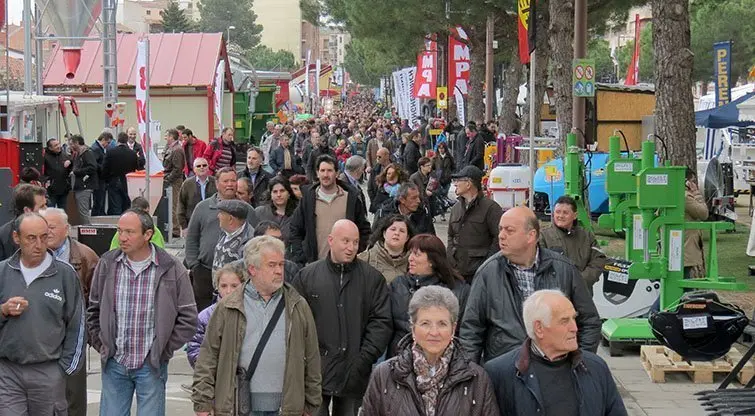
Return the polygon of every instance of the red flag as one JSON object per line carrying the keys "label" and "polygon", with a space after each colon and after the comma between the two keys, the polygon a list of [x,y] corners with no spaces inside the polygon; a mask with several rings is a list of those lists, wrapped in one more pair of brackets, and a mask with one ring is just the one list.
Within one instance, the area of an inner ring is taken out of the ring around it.
{"label": "red flag", "polygon": [[469,38],[461,26],[456,26],[449,37],[449,60],[448,77],[449,95],[453,97],[457,88],[463,96],[467,96],[470,71],[471,66],[470,62],[470,50],[467,43]]}
{"label": "red flag", "polygon": [[414,87],[413,96],[417,98],[427,98],[432,99],[436,98],[437,76],[437,51],[436,42],[427,40],[426,43],[426,50],[418,54],[416,75]]}
{"label": "red flag", "polygon": [[628,68],[625,81],[625,85],[636,85],[639,81],[639,70],[640,48],[640,21],[639,14],[636,14],[635,21],[635,29],[634,50],[633,54],[632,59]]}
{"label": "red flag", "polygon": [[530,61],[530,54],[535,48],[534,36],[535,32],[535,12],[534,7],[536,2],[533,0],[518,0],[518,41],[520,61],[524,64],[528,64]]}

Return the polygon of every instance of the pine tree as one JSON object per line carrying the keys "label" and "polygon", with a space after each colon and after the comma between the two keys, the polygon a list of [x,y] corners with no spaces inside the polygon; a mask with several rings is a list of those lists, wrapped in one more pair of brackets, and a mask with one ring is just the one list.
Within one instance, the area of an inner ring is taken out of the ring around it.
{"label": "pine tree", "polygon": [[256,23],[257,16],[253,10],[253,4],[252,0],[201,0],[199,5],[201,18],[200,26],[203,32],[215,32],[228,33],[228,28],[232,26],[235,28],[230,34],[232,43],[239,46],[243,51],[249,51],[259,44],[261,38],[262,26]]}
{"label": "pine tree", "polygon": [[167,8],[161,11],[161,14],[163,22],[163,33],[186,33],[194,31],[194,25],[185,15],[184,10],[180,9],[178,3],[175,1],[170,1]]}

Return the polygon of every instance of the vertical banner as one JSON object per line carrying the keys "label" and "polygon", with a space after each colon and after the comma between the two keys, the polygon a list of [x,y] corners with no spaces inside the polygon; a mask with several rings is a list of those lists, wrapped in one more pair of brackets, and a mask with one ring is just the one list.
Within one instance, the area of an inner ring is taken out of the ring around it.
{"label": "vertical banner", "polygon": [[153,150],[152,145],[152,141],[147,133],[151,123],[151,111],[148,111],[149,93],[149,79],[147,66],[149,61],[149,39],[145,37],[138,41],[137,46],[137,54],[136,69],[137,79],[135,92],[138,129],[141,143],[146,155],[149,159],[147,166],[149,176],[164,170],[163,165]]}
{"label": "vertical banner", "polygon": [[321,62],[320,59],[317,59],[316,62],[314,78],[315,90],[314,96],[315,110],[317,112],[319,112],[320,102],[320,93],[321,89],[320,82]]}
{"label": "vertical banner", "polygon": [[409,116],[408,117],[410,126],[414,129],[418,126],[414,126],[418,121],[418,119],[421,114],[421,107],[418,99],[413,94],[415,87],[415,83],[417,71],[416,67],[405,68],[406,85],[407,84],[406,92]]}
{"label": "vertical banner", "polygon": [[462,126],[466,126],[466,121],[464,101],[464,97],[457,88],[454,92],[454,96],[456,105],[457,113],[457,117]]}
{"label": "vertical banner", "polygon": [[628,68],[625,81],[625,85],[637,85],[639,81],[639,70],[640,48],[640,38],[641,28],[639,14],[636,14],[635,19],[635,27],[634,50],[633,54],[632,59]]}
{"label": "vertical banner", "polygon": [[413,96],[417,98],[435,99],[437,96],[436,87],[437,89],[437,44],[433,41],[427,40],[425,50],[419,53],[417,58],[416,77],[413,92]]}
{"label": "vertical banner", "polygon": [[225,62],[222,58],[218,63],[216,70],[214,82],[215,82],[214,95],[214,107],[216,119],[216,129],[219,133],[223,128],[223,120],[222,116],[223,112],[223,99],[225,82]]}
{"label": "vertical banner", "polygon": [[518,44],[519,58],[522,64],[528,64],[530,61],[530,47],[528,39],[530,30],[534,30],[534,24],[532,28],[530,28],[529,23],[530,23],[531,5],[531,0],[518,0]]}
{"label": "vertical banner", "polygon": [[306,104],[306,98],[307,100],[310,96],[310,92],[309,75],[310,66],[311,50],[307,50],[307,53],[305,63],[305,95],[306,93],[305,106]]}
{"label": "vertical banner", "polygon": [[715,91],[716,107],[728,104],[731,100],[731,41],[714,42],[714,69]]}
{"label": "vertical banner", "polygon": [[466,33],[461,26],[456,26],[452,31],[449,41],[449,52],[448,85],[452,90],[455,97],[457,89],[463,96],[467,96],[470,71],[470,50],[467,43],[469,39]]}

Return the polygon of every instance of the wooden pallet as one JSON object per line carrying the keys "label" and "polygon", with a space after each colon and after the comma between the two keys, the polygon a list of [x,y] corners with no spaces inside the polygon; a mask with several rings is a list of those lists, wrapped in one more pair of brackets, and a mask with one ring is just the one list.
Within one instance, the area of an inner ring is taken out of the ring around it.
{"label": "wooden pallet", "polygon": [[[739,351],[733,348],[723,357],[717,360],[709,361],[686,361],[678,354],[664,346],[641,346],[641,358],[643,366],[654,383],[665,383],[666,374],[674,372],[686,373],[694,383],[713,383],[714,373],[728,374],[743,356]],[[744,385],[755,375],[755,367],[752,362],[747,362],[737,376],[739,382]]]}

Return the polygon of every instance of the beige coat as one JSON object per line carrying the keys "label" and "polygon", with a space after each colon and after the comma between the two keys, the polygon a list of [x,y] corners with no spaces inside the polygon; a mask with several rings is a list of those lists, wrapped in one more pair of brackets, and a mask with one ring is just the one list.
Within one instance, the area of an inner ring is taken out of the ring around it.
{"label": "beige coat", "polygon": [[408,273],[408,252],[398,258],[393,258],[384,247],[383,244],[378,242],[374,246],[358,255],[358,258],[366,262],[380,272],[386,280],[386,283],[389,284],[399,276]]}

